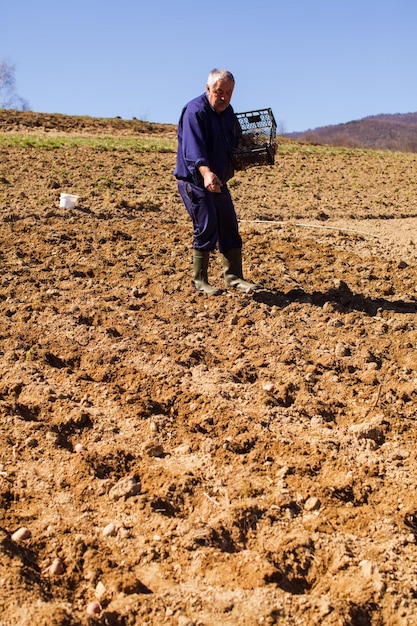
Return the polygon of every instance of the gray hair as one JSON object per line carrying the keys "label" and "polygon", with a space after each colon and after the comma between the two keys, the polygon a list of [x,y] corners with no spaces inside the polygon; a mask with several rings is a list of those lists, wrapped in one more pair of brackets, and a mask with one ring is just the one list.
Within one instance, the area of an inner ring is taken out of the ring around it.
{"label": "gray hair", "polygon": [[207,85],[211,88],[220,80],[227,80],[235,83],[235,80],[233,74],[227,70],[214,69],[209,73],[207,81]]}

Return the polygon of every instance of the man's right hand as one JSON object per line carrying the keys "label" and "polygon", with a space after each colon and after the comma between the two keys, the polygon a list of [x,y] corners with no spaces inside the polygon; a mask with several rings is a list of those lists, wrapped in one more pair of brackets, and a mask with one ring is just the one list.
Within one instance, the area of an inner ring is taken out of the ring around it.
{"label": "man's right hand", "polygon": [[203,177],[204,183],[204,187],[209,191],[215,193],[221,193],[222,182],[214,172],[212,172],[208,166],[200,166],[199,171]]}

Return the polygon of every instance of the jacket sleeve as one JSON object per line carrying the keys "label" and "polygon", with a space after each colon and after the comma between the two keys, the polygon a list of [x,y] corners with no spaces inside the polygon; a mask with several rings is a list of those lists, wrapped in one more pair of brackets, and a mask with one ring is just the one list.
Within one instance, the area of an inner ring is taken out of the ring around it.
{"label": "jacket sleeve", "polygon": [[198,166],[205,165],[209,166],[207,143],[206,137],[207,130],[201,116],[195,111],[187,107],[183,113],[182,126],[182,149],[184,162],[194,181],[197,183],[201,181],[201,175],[198,170]]}

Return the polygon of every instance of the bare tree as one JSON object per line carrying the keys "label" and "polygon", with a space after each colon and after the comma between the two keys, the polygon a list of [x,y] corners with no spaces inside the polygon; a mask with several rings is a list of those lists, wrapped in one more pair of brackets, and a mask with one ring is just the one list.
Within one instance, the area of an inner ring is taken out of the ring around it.
{"label": "bare tree", "polygon": [[0,108],[7,109],[12,109],[24,111],[29,109],[29,104],[26,100],[19,96],[16,92],[15,65],[9,61],[5,60],[0,61]]}
{"label": "bare tree", "polygon": [[284,121],[280,120],[282,121],[278,121],[277,125],[277,129],[276,133],[278,137],[284,137],[286,134],[286,129]]}

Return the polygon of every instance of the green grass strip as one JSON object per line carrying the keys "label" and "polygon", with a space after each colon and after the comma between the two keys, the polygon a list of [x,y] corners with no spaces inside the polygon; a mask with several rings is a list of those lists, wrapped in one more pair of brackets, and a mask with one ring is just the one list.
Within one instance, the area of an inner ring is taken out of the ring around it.
{"label": "green grass strip", "polygon": [[0,134],[0,147],[10,147],[40,149],[48,149],[52,150],[65,148],[82,147],[86,147],[103,151],[110,151],[114,150],[121,151],[137,152],[168,153],[175,152],[177,147],[176,140],[162,137],[151,137],[151,136],[132,138],[105,136],[101,137],[91,136],[86,137],[78,136],[50,136],[28,135],[16,133],[9,134]]}

